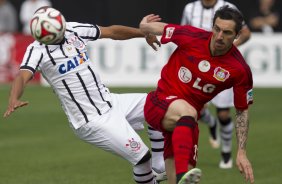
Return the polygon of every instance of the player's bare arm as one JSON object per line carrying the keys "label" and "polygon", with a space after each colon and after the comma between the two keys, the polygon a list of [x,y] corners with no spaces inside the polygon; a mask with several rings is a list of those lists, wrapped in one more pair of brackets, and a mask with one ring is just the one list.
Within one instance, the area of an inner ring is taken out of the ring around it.
{"label": "player's bare arm", "polygon": [[[100,26],[101,33],[100,38],[108,38],[116,40],[124,40],[133,38],[140,37],[148,36],[148,34],[144,34],[141,30],[136,28],[119,25],[111,25],[113,26],[104,27]],[[161,19],[158,15],[154,15],[152,14],[148,16],[147,17],[146,22],[148,23],[157,22],[161,20]]]}
{"label": "player's bare arm", "polygon": [[139,29],[125,26],[119,25],[111,25],[113,26],[104,27],[100,26],[101,33],[100,38],[109,38],[115,40],[125,40],[133,38],[142,37],[144,37],[144,35]]}
{"label": "player's bare arm", "polygon": [[141,21],[139,26],[141,30],[144,34],[151,34],[158,35],[162,35],[164,28],[167,24],[167,23],[160,22],[156,21],[150,21],[153,19],[159,19],[159,16],[157,15],[151,14],[146,16],[141,20]]}
{"label": "player's bare arm", "polygon": [[235,128],[236,126],[236,132],[238,148],[236,163],[241,173],[244,174],[246,181],[251,181],[249,182],[254,183],[254,179],[253,170],[251,164],[248,159],[246,153],[246,147],[248,135],[249,125],[248,114],[248,110],[237,110],[236,113],[236,123]]}
{"label": "player's bare arm", "polygon": [[21,107],[28,105],[28,102],[26,101],[20,101],[20,97],[21,97],[24,91],[25,86],[32,77],[34,75],[29,71],[21,70],[16,77],[12,85],[10,93],[9,102],[6,112],[4,114],[5,119],[7,117],[18,108]]}
{"label": "player's bare arm", "polygon": [[[148,44],[155,50],[157,50],[156,46],[153,44],[155,43],[160,46],[160,44],[158,40],[155,35],[150,35],[148,34],[146,35],[138,29],[136,28],[118,25],[111,25],[113,26],[106,27],[102,27],[100,26],[101,33],[100,38],[109,38],[115,40],[125,40],[140,37],[145,37]],[[153,19],[152,21],[154,21]]]}
{"label": "player's bare arm", "polygon": [[240,149],[245,150],[246,148],[247,138],[249,126],[248,117],[248,111],[246,110],[240,111],[242,110],[237,110],[236,113],[236,130],[237,140],[239,148]]}
{"label": "player's bare arm", "polygon": [[[161,45],[156,36],[152,34],[148,33],[150,34],[145,34],[146,40],[147,42],[153,49],[157,51],[157,47],[153,44],[156,43],[160,48],[161,46]],[[156,15],[150,14],[153,16],[150,16],[147,20],[148,23],[153,22],[157,22],[161,20],[162,19],[158,16],[160,15]]]}

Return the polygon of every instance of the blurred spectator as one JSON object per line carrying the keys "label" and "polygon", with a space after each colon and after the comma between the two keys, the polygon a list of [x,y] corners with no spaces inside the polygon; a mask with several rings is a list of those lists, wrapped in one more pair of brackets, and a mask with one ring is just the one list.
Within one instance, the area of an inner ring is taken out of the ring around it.
{"label": "blurred spectator", "polygon": [[17,18],[17,14],[15,9],[11,3],[7,0],[0,0],[0,32],[16,32],[17,30],[17,24],[18,26]]}
{"label": "blurred spectator", "polygon": [[259,0],[259,2],[258,9],[254,10],[250,17],[250,27],[252,31],[258,32],[271,33],[277,31],[279,31],[280,12],[276,9],[277,5],[275,4],[275,0]]}
{"label": "blurred spectator", "polygon": [[22,4],[20,10],[20,20],[23,26],[23,28],[22,32],[26,34],[30,34],[30,25],[29,25],[31,17],[32,17],[35,11],[39,8],[43,6],[51,6],[51,2],[48,0],[25,0]]}

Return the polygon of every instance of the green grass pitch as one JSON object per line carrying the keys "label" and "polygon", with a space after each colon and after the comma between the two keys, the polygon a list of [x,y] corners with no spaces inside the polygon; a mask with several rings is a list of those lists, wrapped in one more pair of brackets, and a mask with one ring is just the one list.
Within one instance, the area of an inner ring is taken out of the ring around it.
{"label": "green grass pitch", "polygon": [[[71,129],[56,97],[50,88],[29,85],[22,99],[31,102],[28,106],[19,110],[6,120],[2,118],[8,102],[9,87],[3,84],[0,89],[0,184],[114,184],[133,184],[131,166],[127,161],[93,147],[79,140],[73,133]],[[282,138],[281,134],[282,130],[282,88],[271,89],[260,88],[254,90],[254,95],[255,101],[250,110],[250,120],[251,120],[248,144],[248,155],[253,165],[256,184],[281,184],[282,176]],[[197,166],[203,170],[203,176],[200,184],[246,184],[236,167],[230,170],[219,170],[218,165],[220,158],[220,151],[212,149],[208,142],[208,128],[200,122],[199,158]],[[145,88],[111,88],[112,92],[147,92],[151,89]],[[139,133],[149,146],[149,142],[145,130]],[[233,160],[235,157],[236,139],[234,135],[233,144]]]}

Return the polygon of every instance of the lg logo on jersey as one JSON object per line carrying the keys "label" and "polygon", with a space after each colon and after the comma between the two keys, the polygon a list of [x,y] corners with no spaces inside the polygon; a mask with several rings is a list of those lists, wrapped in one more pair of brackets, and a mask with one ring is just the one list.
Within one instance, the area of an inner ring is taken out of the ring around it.
{"label": "lg logo on jersey", "polygon": [[202,87],[200,84],[201,80],[198,76],[193,85],[194,88],[201,90],[206,93],[211,93],[215,90],[216,86],[212,84],[204,84]]}
{"label": "lg logo on jersey", "polygon": [[[206,84],[202,85],[201,82],[202,79],[198,77],[197,78],[194,82],[193,85],[193,87],[199,90],[201,90],[206,93],[211,93],[215,90],[216,86],[212,84]],[[192,79],[192,74],[190,70],[188,68],[184,67],[180,67],[178,74],[179,79],[184,83],[189,83]]]}

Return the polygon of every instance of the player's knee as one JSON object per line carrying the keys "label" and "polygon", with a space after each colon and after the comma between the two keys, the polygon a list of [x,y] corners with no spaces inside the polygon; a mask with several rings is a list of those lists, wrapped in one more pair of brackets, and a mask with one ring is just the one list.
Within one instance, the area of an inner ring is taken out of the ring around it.
{"label": "player's knee", "polygon": [[174,101],[169,105],[169,107],[164,118],[169,118],[167,119],[172,120],[176,122],[177,122],[180,117],[185,116],[189,116],[196,117],[197,115],[197,111],[194,107],[184,100],[183,99],[179,99]]}
{"label": "player's knee", "polygon": [[197,124],[194,117],[190,116],[182,116],[178,121],[176,125],[177,126],[185,126],[189,128],[194,128],[196,125]]}
{"label": "player's knee", "polygon": [[196,119],[197,115],[197,113],[196,109],[183,99],[179,99],[174,101],[169,105],[169,107],[162,121],[163,128],[168,131],[173,131],[177,123],[182,117],[186,116],[190,116],[195,119]]}
{"label": "player's knee", "polygon": [[231,123],[232,123],[231,117],[230,117],[223,119],[219,118],[219,121],[222,126],[225,126],[230,124]]}
{"label": "player's knee", "polygon": [[145,163],[151,159],[151,154],[149,150],[143,157],[136,165],[139,165]]}
{"label": "player's knee", "polygon": [[230,109],[231,108],[217,108],[217,114],[219,121],[223,121],[224,122],[229,120],[230,118],[231,120]]}

